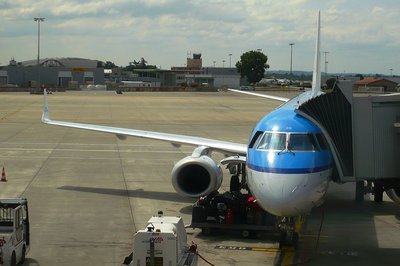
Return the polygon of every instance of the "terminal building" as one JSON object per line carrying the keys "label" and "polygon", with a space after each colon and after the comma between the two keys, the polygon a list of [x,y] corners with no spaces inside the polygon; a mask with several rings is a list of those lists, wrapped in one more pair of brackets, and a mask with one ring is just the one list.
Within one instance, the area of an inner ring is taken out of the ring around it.
{"label": "terminal building", "polygon": [[41,59],[38,66],[36,59],[17,63],[15,60],[11,60],[8,66],[4,66],[0,68],[0,85],[11,84],[21,87],[34,87],[39,84],[47,87],[77,89],[82,85],[99,84],[104,84],[104,73],[103,64],[101,61],[79,58],[50,58],[45,59]]}
{"label": "terminal building", "polygon": [[125,71],[121,68],[105,69],[103,61],[80,58],[51,58],[41,59],[38,66],[37,60],[33,60],[18,62],[11,60],[8,66],[0,66],[0,87],[13,89],[18,88],[34,88],[40,85],[49,88],[79,90],[91,86],[108,85],[101,88],[113,89],[119,86],[127,90],[140,88],[159,89],[170,89],[178,87],[185,88],[203,89],[208,88],[222,88],[226,87],[235,88],[239,88],[243,81],[235,68],[225,67],[204,67],[200,53],[194,53],[188,57],[185,66],[181,67],[173,67],[169,70],[146,68],[136,68],[130,71]]}
{"label": "terminal building", "polygon": [[229,68],[221,67],[223,68],[213,67],[203,67],[202,62],[201,53],[193,53],[193,57],[188,56],[187,59],[186,67],[173,67],[170,69],[176,73],[176,79],[177,85],[184,84],[191,86],[204,86],[217,88],[226,87],[235,88],[239,88],[241,80],[240,74],[238,73],[236,68]]}

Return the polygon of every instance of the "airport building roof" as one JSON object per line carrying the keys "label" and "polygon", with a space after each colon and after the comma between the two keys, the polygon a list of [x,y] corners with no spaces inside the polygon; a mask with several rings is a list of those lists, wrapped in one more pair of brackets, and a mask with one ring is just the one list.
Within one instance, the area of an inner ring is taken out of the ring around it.
{"label": "airport building roof", "polygon": [[[49,67],[61,67],[74,68],[78,67],[85,68],[97,68],[98,66],[98,60],[87,59],[83,58],[68,57],[66,58],[48,58],[40,59],[39,61],[41,65]],[[30,60],[21,62],[22,67],[23,66],[36,66],[37,64],[37,60]]]}
{"label": "airport building roof", "polygon": [[377,83],[386,82],[398,84],[395,82],[387,79],[381,78],[364,78],[366,79],[359,80],[354,82],[354,85],[373,85]]}

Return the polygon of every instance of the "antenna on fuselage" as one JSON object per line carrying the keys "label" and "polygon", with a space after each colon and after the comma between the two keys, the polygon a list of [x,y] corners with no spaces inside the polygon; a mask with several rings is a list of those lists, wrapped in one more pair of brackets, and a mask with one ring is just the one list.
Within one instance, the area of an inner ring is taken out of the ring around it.
{"label": "antenna on fuselage", "polygon": [[321,78],[320,59],[320,10],[318,11],[317,26],[316,41],[315,50],[314,67],[313,71],[312,88],[313,96],[315,96],[320,92],[321,84]]}

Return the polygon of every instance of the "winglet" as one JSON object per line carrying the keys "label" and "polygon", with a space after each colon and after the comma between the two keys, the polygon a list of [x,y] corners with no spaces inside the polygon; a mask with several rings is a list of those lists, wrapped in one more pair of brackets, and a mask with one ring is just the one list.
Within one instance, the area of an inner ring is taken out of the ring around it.
{"label": "winglet", "polygon": [[47,94],[46,88],[43,93],[44,95],[43,111],[42,116],[42,122],[45,123],[49,122],[50,120],[48,105]]}
{"label": "winglet", "polygon": [[321,84],[321,78],[320,59],[320,9],[318,12],[317,26],[316,41],[315,52],[314,67],[313,71],[312,90],[314,96],[315,96],[320,92]]}

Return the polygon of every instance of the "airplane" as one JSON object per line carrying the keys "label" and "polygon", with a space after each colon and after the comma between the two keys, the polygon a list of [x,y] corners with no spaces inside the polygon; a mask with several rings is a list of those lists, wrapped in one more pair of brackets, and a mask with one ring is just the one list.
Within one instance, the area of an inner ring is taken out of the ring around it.
{"label": "airplane", "polygon": [[291,81],[288,79],[277,79],[277,84],[282,86],[286,86],[291,84]]}
{"label": "airplane", "polygon": [[[169,142],[175,146],[179,146],[183,144],[196,146],[191,155],[184,158],[175,164],[172,170],[172,184],[177,193],[185,196],[196,197],[204,196],[219,189],[222,183],[223,177],[221,165],[226,165],[232,173],[240,174],[246,187],[255,198],[259,206],[277,217],[278,227],[287,242],[292,243],[297,242],[298,234],[295,230],[295,220],[307,215],[313,207],[320,206],[323,202],[330,183],[335,162],[334,150],[327,134],[314,122],[296,112],[296,108],[309,100],[321,95],[320,44],[320,12],[318,12],[312,88],[291,99],[245,91],[228,89],[232,91],[272,99],[283,102],[281,106],[263,117],[257,124],[251,134],[247,144],[243,144],[198,137],[157,132],[71,122],[59,121],[50,119],[46,91],[44,95],[44,104],[42,118],[43,123],[53,125],[116,134],[117,138],[124,139],[128,136],[152,139]],[[211,152],[222,152],[225,156],[219,164],[211,157]],[[230,180],[239,183],[235,178]]]}

